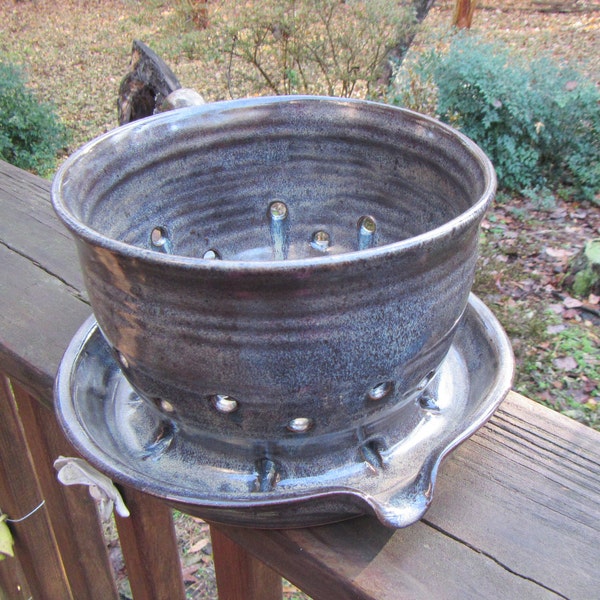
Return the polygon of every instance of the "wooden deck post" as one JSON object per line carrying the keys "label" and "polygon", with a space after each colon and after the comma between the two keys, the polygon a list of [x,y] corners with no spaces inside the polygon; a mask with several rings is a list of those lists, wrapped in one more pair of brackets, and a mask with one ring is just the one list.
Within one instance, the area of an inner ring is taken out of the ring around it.
{"label": "wooden deck post", "polygon": [[219,592],[219,600],[282,600],[282,577],[253,556],[219,530],[217,526],[211,525],[210,530],[217,585]]}
{"label": "wooden deck post", "polygon": [[135,600],[185,600],[186,596],[181,571],[181,566],[174,528],[171,509],[161,501],[131,488],[121,487],[120,491],[132,516],[125,518],[115,516],[119,536],[131,587]]}
{"label": "wooden deck post", "polygon": [[65,438],[51,410],[32,397],[17,383],[11,382],[13,392],[29,450],[32,456],[40,485],[64,567],[75,600],[109,600],[118,596],[95,503],[88,493],[88,489],[82,486],[66,487],[58,482],[53,465],[54,460],[60,455],[77,455]]}
{"label": "wooden deck post", "polygon": [[[1,376],[0,389],[0,404],[3,413],[0,419],[0,454],[3,458],[0,462],[0,506],[10,519],[19,519],[40,505],[45,498],[36,472],[33,458],[28,448],[18,409],[9,381],[5,376]],[[42,507],[22,522],[10,524],[15,541],[15,552],[27,577],[27,581],[33,598],[48,599],[75,600],[70,587],[46,506]]]}

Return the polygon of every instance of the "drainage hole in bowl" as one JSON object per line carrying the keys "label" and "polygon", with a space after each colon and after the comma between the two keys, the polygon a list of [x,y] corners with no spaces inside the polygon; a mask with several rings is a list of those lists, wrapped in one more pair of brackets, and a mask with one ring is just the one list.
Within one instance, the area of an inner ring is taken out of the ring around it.
{"label": "drainage hole in bowl", "polygon": [[157,401],[161,410],[167,413],[173,413],[175,409],[174,408],[172,404],[168,401],[163,399],[161,399]]}
{"label": "drainage hole in bowl", "polygon": [[375,245],[375,237],[377,230],[377,224],[375,220],[372,216],[366,215],[360,218],[357,223],[358,233],[358,249],[362,250],[370,248]]}
{"label": "drainage hole in bowl", "polygon": [[127,359],[119,350],[115,349],[114,350],[115,354],[119,362],[123,368],[128,369],[129,367],[129,363]]}
{"label": "drainage hole in bowl", "polygon": [[273,490],[279,479],[279,469],[277,464],[268,458],[263,458],[256,462],[256,479],[252,491],[257,492],[268,492]]}
{"label": "drainage hole in bowl", "polygon": [[150,237],[150,243],[152,248],[158,251],[165,253],[171,253],[171,244],[169,236],[167,229],[163,226],[156,226],[151,230]]}
{"label": "drainage hole in bowl", "polygon": [[269,204],[268,212],[268,216],[271,220],[276,221],[280,221],[285,219],[288,214],[288,210],[287,206],[284,202],[279,200],[275,200]]}
{"label": "drainage hole in bowl", "polygon": [[384,399],[390,396],[394,390],[394,381],[385,381],[377,384],[370,389],[367,393],[367,397],[371,400],[375,401],[379,401]]}
{"label": "drainage hole in bowl", "polygon": [[303,417],[298,417],[290,420],[287,426],[288,430],[294,433],[305,433],[309,431],[313,426],[314,422],[311,418]]}
{"label": "drainage hole in bowl", "polygon": [[324,252],[328,250],[331,243],[331,238],[329,233],[322,230],[320,230],[313,233],[310,244],[312,248],[319,251]]}
{"label": "drainage hole in bowl", "polygon": [[217,260],[221,259],[221,256],[219,252],[215,249],[210,248],[212,249],[208,249],[203,255],[202,258],[206,260]]}
{"label": "drainage hole in bowl", "polygon": [[380,440],[372,440],[363,444],[360,449],[362,459],[366,462],[368,467],[373,473],[377,473],[385,468],[385,462],[382,454],[385,448],[385,444]]}
{"label": "drainage hole in bowl", "polygon": [[216,394],[210,398],[213,405],[216,410],[224,414],[229,414],[235,412],[239,407],[239,402],[234,398],[228,395]]}

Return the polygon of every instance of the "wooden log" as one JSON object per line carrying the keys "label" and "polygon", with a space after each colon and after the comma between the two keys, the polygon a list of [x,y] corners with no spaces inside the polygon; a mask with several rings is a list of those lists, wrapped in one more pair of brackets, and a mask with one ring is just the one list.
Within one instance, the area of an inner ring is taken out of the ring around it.
{"label": "wooden log", "polygon": [[132,48],[132,55],[129,71],[120,84],[118,99],[118,120],[120,125],[142,118],[153,115],[161,105],[166,97],[175,90],[180,88],[181,84],[166,63],[147,46],[139,40],[134,40]]}
{"label": "wooden log", "polygon": [[217,526],[211,525],[211,538],[216,576],[219,593],[219,600],[282,600],[282,580],[280,575],[255,558],[240,546],[233,541]]}

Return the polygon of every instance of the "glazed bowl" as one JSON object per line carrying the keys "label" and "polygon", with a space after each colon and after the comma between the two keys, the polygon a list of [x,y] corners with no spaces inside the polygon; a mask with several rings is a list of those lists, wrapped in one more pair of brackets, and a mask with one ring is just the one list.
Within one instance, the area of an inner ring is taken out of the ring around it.
{"label": "glazed bowl", "polygon": [[467,305],[474,275],[480,223],[495,191],[495,175],[489,160],[473,142],[448,126],[408,110],[366,101],[317,97],[277,97],[215,103],[169,112],[123,126],[87,144],[64,163],[53,181],[52,196],[56,212],[75,237],[88,294],[97,323],[126,379],[154,412],[188,438],[211,447],[249,455],[329,453],[351,435],[359,436],[411,405],[424,393],[447,353]]}

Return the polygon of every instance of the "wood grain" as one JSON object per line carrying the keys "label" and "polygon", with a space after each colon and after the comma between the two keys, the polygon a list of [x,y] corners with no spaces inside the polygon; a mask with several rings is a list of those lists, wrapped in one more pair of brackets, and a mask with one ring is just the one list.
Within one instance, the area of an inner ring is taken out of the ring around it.
{"label": "wood grain", "polygon": [[511,392],[492,422],[459,448],[442,465],[432,506],[422,521],[405,530],[391,531],[370,517],[324,527],[274,532],[227,528],[225,533],[317,600],[350,599],[513,598],[564,598],[587,600],[598,596],[600,573],[595,566],[600,545],[600,496],[598,492],[600,434]]}
{"label": "wood grain", "polygon": [[74,597],[78,600],[108,600],[118,597],[95,504],[89,494],[86,486],[63,486],[58,481],[52,464],[59,455],[78,456],[65,439],[51,411],[33,398],[17,385],[13,383],[14,394],[26,440],[33,461],[62,560]]}
{"label": "wood grain", "polygon": [[185,600],[186,596],[181,571],[181,567],[171,510],[163,503],[152,497],[130,488],[122,487],[121,492],[132,516],[125,518],[116,516],[117,527],[131,587],[135,600]]}
{"label": "wood grain", "polygon": [[50,201],[50,181],[35,176],[0,160],[0,238],[2,245],[16,252],[64,283],[76,297],[86,296],[83,291],[83,280],[76,257],[74,242],[68,231],[57,219]]}
{"label": "wood grain", "polygon": [[65,284],[22,256],[0,245],[0,290],[0,362],[4,370],[49,404],[52,396],[53,380],[63,353],[70,340],[91,311],[85,303],[73,296]]}
{"label": "wood grain", "polygon": [[282,580],[280,576],[233,541],[217,526],[210,526],[216,576],[219,593],[219,600],[282,600]]}
{"label": "wood grain", "polygon": [[[2,417],[0,421],[0,454],[3,458],[0,462],[0,506],[10,519],[18,520],[40,505],[44,498],[18,416],[18,409],[8,380],[2,376],[0,383],[0,405],[2,409]],[[15,553],[26,576],[28,585],[34,598],[74,600],[46,507],[42,507],[26,519],[17,523],[11,523],[11,529],[15,542]]]}
{"label": "wood grain", "polygon": [[0,561],[0,600],[30,600],[32,596],[27,580],[18,556]]}

